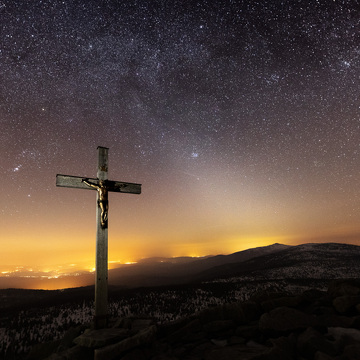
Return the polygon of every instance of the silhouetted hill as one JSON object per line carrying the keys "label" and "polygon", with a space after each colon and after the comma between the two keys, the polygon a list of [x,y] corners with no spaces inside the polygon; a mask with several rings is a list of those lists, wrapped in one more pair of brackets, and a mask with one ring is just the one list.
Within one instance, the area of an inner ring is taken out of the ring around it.
{"label": "silhouetted hill", "polygon": [[238,277],[242,276],[255,278],[259,280],[266,279],[301,279],[312,278],[325,279],[350,278],[358,276],[360,268],[360,247],[353,245],[333,243],[320,243],[318,244],[306,244],[285,248],[279,251],[258,256],[243,262],[237,262],[229,263],[209,269],[196,275],[196,279],[200,280],[212,280],[216,278],[221,278]]}
{"label": "silhouetted hill", "polygon": [[122,285],[134,287],[143,286],[155,286],[175,284],[184,284],[193,282],[210,281],[217,278],[240,277],[251,278],[255,280],[285,278],[307,278],[330,279],[356,277],[360,272],[360,247],[355,245],[331,243],[305,244],[297,246],[291,246],[276,244],[265,247],[251,249],[228,255],[220,255],[179,264],[166,261],[165,259],[160,262],[149,262],[145,264],[137,264],[130,267],[111,270],[109,275],[110,283],[114,285]]}
{"label": "silhouetted hill", "polygon": [[201,282],[201,278],[198,274],[219,266],[227,266],[228,264],[239,263],[261,256],[268,254],[273,254],[288,248],[291,246],[279,244],[274,244],[269,246],[250,249],[238,252],[228,255],[220,255],[198,259],[196,258],[191,261],[187,258],[175,258],[181,260],[175,261],[171,258],[158,258],[148,259],[139,263],[128,266],[115,269],[109,271],[109,283],[113,285],[123,285],[132,287],[145,286],[155,286],[175,284],[183,284],[195,281],[194,276]]}

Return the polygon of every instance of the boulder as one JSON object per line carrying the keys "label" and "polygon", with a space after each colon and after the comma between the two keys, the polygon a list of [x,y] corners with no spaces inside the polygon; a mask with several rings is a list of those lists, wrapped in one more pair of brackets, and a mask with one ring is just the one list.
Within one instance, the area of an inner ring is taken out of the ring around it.
{"label": "boulder", "polygon": [[298,336],[297,345],[298,352],[302,355],[307,358],[311,358],[312,359],[317,351],[320,351],[330,356],[334,356],[338,354],[334,343],[326,339],[323,334],[316,330],[310,327],[308,328],[302,333]]}
{"label": "boulder", "polygon": [[259,329],[264,332],[277,333],[273,335],[275,335],[279,332],[286,332],[293,331],[301,329],[305,329],[312,326],[316,326],[318,322],[315,316],[307,314],[299,310],[291,308],[285,307],[280,307],[262,315],[259,321]]}
{"label": "boulder", "polygon": [[121,360],[148,360],[149,358],[149,357],[145,350],[144,352],[142,349],[135,349],[133,350],[121,357]]}
{"label": "boulder", "polygon": [[114,320],[111,325],[112,328],[122,328],[131,329],[132,321],[132,319],[130,318],[120,318],[115,320]]}
{"label": "boulder", "polygon": [[357,344],[347,345],[344,349],[343,353],[344,357],[348,360],[359,360],[360,358],[360,345],[359,343]]}
{"label": "boulder", "polygon": [[74,343],[81,346],[91,348],[99,348],[111,344],[115,343],[129,336],[130,332],[126,329],[116,328],[104,328],[106,329],[90,330],[86,331],[81,335],[74,339]]}
{"label": "boulder", "polygon": [[153,325],[155,325],[155,322],[153,318],[140,318],[138,319],[134,319],[131,324],[131,330],[133,331],[137,331],[145,329]]}
{"label": "boulder", "polygon": [[243,326],[238,326],[235,331],[235,335],[238,336],[242,337],[246,339],[254,338],[258,336],[259,334],[259,329],[258,325],[241,325]]}
{"label": "boulder", "polygon": [[257,303],[250,301],[245,302],[238,302],[230,303],[206,309],[195,315],[201,320],[202,324],[213,321],[226,320],[232,320],[239,324],[245,324],[253,320],[258,319],[261,313],[261,309]]}
{"label": "boulder", "polygon": [[[264,350],[261,348],[252,347],[248,347],[243,345],[234,345],[228,347],[211,349],[205,352],[203,356],[198,358],[200,360],[228,360],[232,359],[251,360],[255,359],[258,355],[262,354]],[[191,358],[194,359],[196,358]]]}
{"label": "boulder", "polygon": [[337,314],[337,313],[333,307],[332,305],[332,301],[331,300],[329,306],[323,306],[319,305],[316,303],[314,303],[305,309],[305,312],[308,313],[315,315],[332,315]]}
{"label": "boulder", "polygon": [[264,311],[267,312],[276,308],[285,306],[286,307],[295,307],[299,305],[301,301],[300,297],[294,296],[285,296],[287,297],[282,297],[266,300],[262,302],[261,301],[261,306]]}
{"label": "boulder", "polygon": [[331,328],[328,328],[328,334],[338,341],[345,344],[354,343],[360,343],[360,330],[352,328],[333,327],[329,327]]}
{"label": "boulder", "polygon": [[250,301],[245,302],[240,302],[225,304],[223,306],[223,313],[224,319],[230,319],[234,321],[238,324],[246,324],[251,321],[259,318],[261,311],[257,303]]}
{"label": "boulder", "polygon": [[[197,317],[193,316],[189,316],[191,317],[178,319],[164,324],[158,325],[158,335],[162,336],[166,336],[171,333],[175,332],[184,327],[192,321],[197,319]],[[199,316],[202,313],[198,313]]]}
{"label": "boulder", "polygon": [[347,328],[352,327],[353,323],[354,325],[355,318],[344,316],[330,314],[328,315],[323,315],[317,316],[319,326],[327,328],[330,327],[342,327]]}
{"label": "boulder", "polygon": [[151,343],[155,339],[156,335],[156,326],[151,326],[151,327],[144,329],[140,331],[135,335],[127,338],[117,343],[100,348],[94,351],[94,360],[110,360],[119,357],[119,355],[129,350]]}
{"label": "boulder", "polygon": [[86,325],[82,325],[77,327],[72,327],[66,332],[61,340],[57,350],[58,353],[67,349],[73,346],[74,346],[74,339],[81,335],[86,329]]}
{"label": "boulder", "polygon": [[213,321],[203,325],[203,330],[207,332],[211,333],[229,330],[230,329],[234,327],[234,322],[231,320],[219,320],[217,321]]}
{"label": "boulder", "polygon": [[196,314],[195,315],[196,318],[200,319],[201,323],[204,324],[209,322],[214,321],[224,320],[223,306],[217,306],[215,307],[211,307],[203,310]]}
{"label": "boulder", "polygon": [[271,339],[269,342],[273,345],[269,350],[258,356],[253,360],[292,360],[296,359],[296,338],[294,334],[289,335],[291,336],[286,337],[282,337],[275,339]]}
{"label": "boulder", "polygon": [[208,352],[212,350],[213,349],[218,348],[220,347],[214,344],[210,341],[202,341],[202,342],[190,344],[184,344],[184,347],[182,352],[183,353],[177,352],[177,360],[184,359],[198,360],[203,359],[203,354]]}
{"label": "boulder", "polygon": [[228,345],[228,341],[225,339],[211,339],[211,343],[219,347],[224,347]]}
{"label": "boulder", "polygon": [[310,290],[306,290],[298,297],[300,298],[302,302],[308,303],[321,302],[325,302],[327,298],[327,292],[317,289],[308,289]]}
{"label": "boulder", "polygon": [[314,360],[335,360],[335,358],[328,355],[320,351],[318,351],[315,353]]}
{"label": "boulder", "polygon": [[[352,323],[351,327],[353,328],[360,329],[360,316],[358,315],[357,315],[353,317],[350,317],[350,320],[351,318],[353,322]],[[342,327],[347,327],[345,326],[344,326]]]}
{"label": "boulder", "polygon": [[246,339],[242,338],[244,337],[236,336],[231,336],[229,340],[229,344],[231,345],[240,344],[244,344],[246,343]]}
{"label": "boulder", "polygon": [[185,325],[179,329],[167,335],[167,341],[169,341],[172,343],[177,343],[185,341],[185,339],[193,338],[193,334],[201,332],[202,328],[202,326],[199,319],[195,319]]}
{"label": "boulder", "polygon": [[48,360],[83,360],[92,359],[94,355],[94,350],[90,348],[85,348],[81,346],[77,345],[58,353],[54,353],[49,357],[45,359]]}
{"label": "boulder", "polygon": [[328,292],[331,296],[335,297],[339,296],[348,295],[352,296],[355,295],[360,295],[360,279],[350,279],[346,280],[340,279],[342,280],[338,280],[331,283],[328,288]]}
{"label": "boulder", "polygon": [[343,314],[347,313],[352,310],[355,310],[355,306],[359,304],[360,304],[360,296],[343,295],[343,296],[336,297],[333,301],[333,305],[337,312]]}

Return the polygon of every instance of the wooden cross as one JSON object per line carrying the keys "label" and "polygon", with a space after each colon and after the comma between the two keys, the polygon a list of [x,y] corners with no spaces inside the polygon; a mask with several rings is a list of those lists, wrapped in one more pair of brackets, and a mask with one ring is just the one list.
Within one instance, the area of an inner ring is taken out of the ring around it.
{"label": "wooden cross", "polygon": [[107,307],[108,297],[108,192],[116,192],[136,194],[141,194],[141,184],[130,183],[108,180],[108,148],[98,146],[98,163],[97,178],[88,178],[57,174],[56,177],[56,186],[92,190],[97,190],[97,204],[96,221],[97,225],[96,246],[96,260],[95,283],[95,328],[104,328],[107,324],[108,311]]}

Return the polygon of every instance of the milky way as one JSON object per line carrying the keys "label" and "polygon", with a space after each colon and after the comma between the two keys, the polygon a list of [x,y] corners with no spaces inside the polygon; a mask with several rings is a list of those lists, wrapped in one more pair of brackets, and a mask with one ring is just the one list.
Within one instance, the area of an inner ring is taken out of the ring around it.
{"label": "milky way", "polygon": [[[55,188],[55,173],[94,177],[96,173],[96,149],[97,145],[109,147],[110,179],[143,183],[143,194],[135,199],[122,195],[111,197],[110,229],[117,244],[109,258],[121,258],[121,253],[134,258],[161,252],[168,255],[233,251],[277,240],[287,243],[323,240],[358,242],[360,231],[359,181],[360,167],[360,17],[358,1],[126,1],[4,1],[0,2],[1,47],[0,52],[1,91],[0,95],[2,198],[3,239],[11,239],[6,249],[10,263],[26,263],[26,257],[19,249],[43,249],[44,243],[47,251],[70,249],[76,236],[82,248],[93,240],[95,201],[92,196],[81,191]],[[52,261],[77,261],[57,258]]]}

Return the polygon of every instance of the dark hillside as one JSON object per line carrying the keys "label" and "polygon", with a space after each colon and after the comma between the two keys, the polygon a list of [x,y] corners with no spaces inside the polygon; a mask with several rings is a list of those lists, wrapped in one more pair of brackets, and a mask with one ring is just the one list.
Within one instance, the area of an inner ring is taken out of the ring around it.
{"label": "dark hillside", "polygon": [[323,279],[346,278],[350,278],[357,277],[360,272],[360,247],[354,245],[330,243],[324,244],[306,244],[287,248],[283,250],[269,254],[263,255],[244,262],[232,263],[216,267],[197,274],[196,279],[209,281],[218,278],[241,277],[252,277],[258,279],[287,279],[292,278],[296,279],[315,278]]}
{"label": "dark hillside", "polygon": [[[193,281],[195,275],[206,271],[216,267],[234,263],[241,263],[250,259],[256,258],[265,254],[273,254],[288,248],[291,246],[279,244],[274,244],[269,246],[256,248],[238,252],[228,255],[220,255],[204,258],[197,260],[178,263],[172,261],[172,259],[164,259],[160,262],[158,261],[135,264],[131,266],[114,269],[109,272],[109,282],[114,285],[123,285],[132,287],[145,286],[158,286],[176,284],[185,284]],[[201,277],[196,276],[196,279],[201,281]]]}

